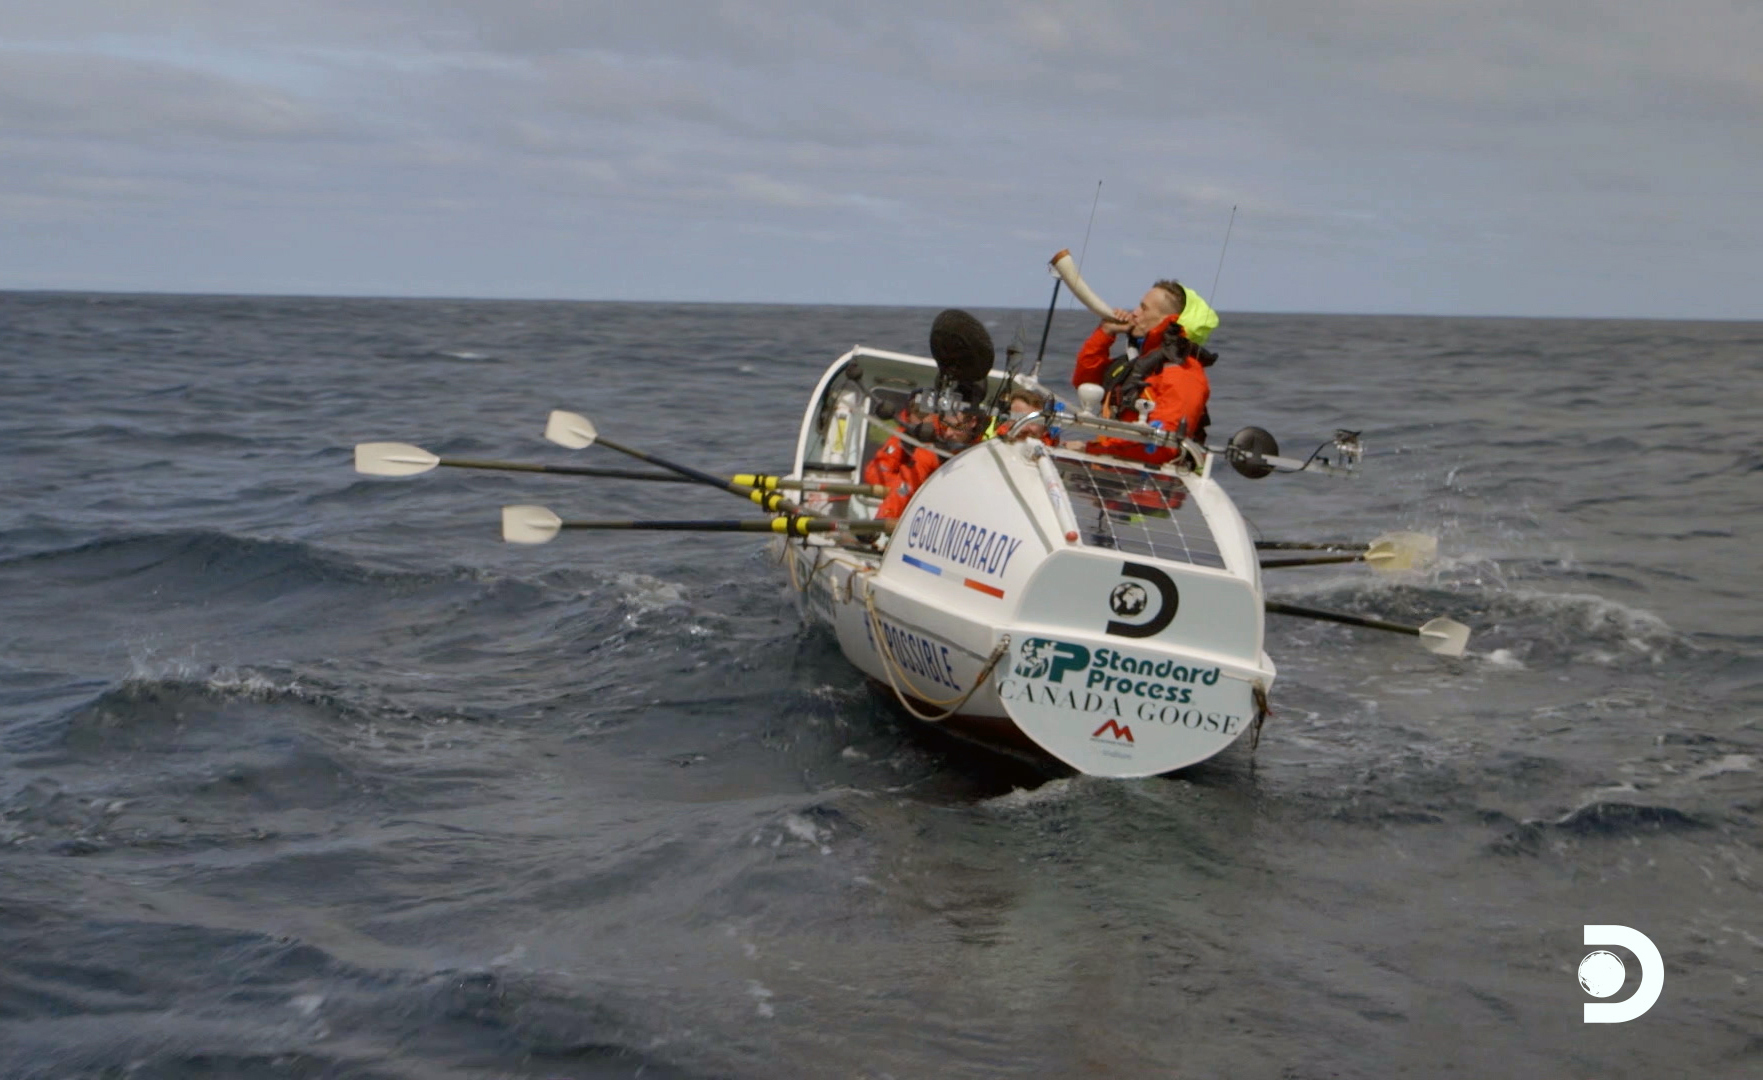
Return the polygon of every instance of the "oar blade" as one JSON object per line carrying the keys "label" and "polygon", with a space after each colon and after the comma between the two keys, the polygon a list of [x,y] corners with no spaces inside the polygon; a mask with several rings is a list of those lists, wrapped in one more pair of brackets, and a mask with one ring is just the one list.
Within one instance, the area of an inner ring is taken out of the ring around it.
{"label": "oar blade", "polygon": [[1379,572],[1397,572],[1421,569],[1431,564],[1437,556],[1438,539],[1430,535],[1411,532],[1388,533],[1375,539],[1369,544],[1364,555],[1364,561]]}
{"label": "oar blade", "polygon": [[597,430],[591,421],[581,415],[563,410],[555,410],[550,413],[544,437],[549,441],[573,449],[583,449],[593,445],[597,438]]}
{"label": "oar blade", "polygon": [[1433,619],[1419,626],[1418,637],[1423,647],[1436,654],[1453,657],[1462,657],[1471,632],[1469,627],[1448,618],[1441,617]]}
{"label": "oar blade", "polygon": [[504,541],[525,544],[544,544],[555,538],[562,526],[562,519],[544,507],[531,505],[510,505],[502,508],[502,533]]}
{"label": "oar blade", "polygon": [[405,476],[419,474],[433,469],[441,462],[439,457],[415,445],[393,442],[358,443],[354,449],[354,462],[356,471],[363,474],[381,476]]}

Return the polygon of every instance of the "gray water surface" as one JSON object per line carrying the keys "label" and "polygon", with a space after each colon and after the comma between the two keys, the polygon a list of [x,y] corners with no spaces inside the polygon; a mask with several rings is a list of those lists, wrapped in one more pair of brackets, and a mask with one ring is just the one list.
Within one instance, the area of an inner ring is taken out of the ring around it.
{"label": "gray water surface", "polygon": [[[498,507],[536,501],[570,516],[746,517],[753,509],[707,488],[443,470],[403,481],[356,476],[354,442],[408,440],[441,454],[630,467],[610,450],[565,451],[539,439],[550,408],[588,413],[609,437],[716,472],[786,469],[806,395],[824,366],[854,343],[923,353],[932,309],[0,294],[0,1075],[11,1077],[1020,1077],[1753,1076],[1763,1073],[1762,787],[1763,324],[1230,315],[1214,338],[1214,436],[1257,423],[1301,456],[1340,426],[1365,432],[1362,476],[1229,481],[1246,514],[1267,539],[1364,539],[1394,528],[1438,534],[1443,558],[1428,574],[1390,580],[1350,566],[1268,572],[1274,596],[1413,622],[1444,613],[1475,628],[1468,657],[1439,659],[1397,635],[1270,617],[1269,649],[1281,669],[1263,738],[1177,776],[1128,783],[1043,775],[927,737],[798,618],[784,576],[760,542],[740,536],[573,532],[539,549],[499,543]],[[1584,1025],[1576,974],[1588,922],[1634,926],[1661,948],[1666,989],[1651,1013],[1624,1025]],[[1068,311],[1056,323],[1046,372],[1063,379],[1090,319]],[[999,342],[1039,339],[1040,312],[981,311]]]}

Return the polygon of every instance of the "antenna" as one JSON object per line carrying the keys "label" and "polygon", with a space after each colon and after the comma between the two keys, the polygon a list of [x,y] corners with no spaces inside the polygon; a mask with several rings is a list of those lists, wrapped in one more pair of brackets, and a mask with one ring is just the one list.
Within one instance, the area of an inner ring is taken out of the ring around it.
{"label": "antenna", "polygon": [[1081,247],[1077,262],[1077,266],[1080,272],[1083,263],[1092,229],[1103,181],[1099,178],[1092,206],[1092,211],[1089,218],[1083,243]]}
{"label": "antenna", "polygon": [[1219,260],[1211,292],[1211,302],[1216,306],[1218,283],[1234,222],[1237,206],[1233,204],[1225,238],[1222,246]]}

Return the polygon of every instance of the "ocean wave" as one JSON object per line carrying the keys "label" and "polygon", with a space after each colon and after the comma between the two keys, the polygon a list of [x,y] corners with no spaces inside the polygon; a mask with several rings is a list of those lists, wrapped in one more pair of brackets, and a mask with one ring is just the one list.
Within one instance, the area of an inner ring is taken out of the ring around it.
{"label": "ocean wave", "polygon": [[116,442],[126,444],[132,457],[137,456],[144,450],[215,449],[263,450],[264,444],[263,436],[249,436],[211,430],[166,430],[162,428],[138,427],[114,423],[98,423],[67,431],[44,433],[47,439],[88,443]]}
{"label": "ocean wave", "polygon": [[194,850],[292,839],[317,827],[311,814],[355,813],[368,806],[377,814],[422,803],[430,806],[487,797],[483,784],[500,775],[466,752],[482,741],[477,726],[461,715],[417,713],[390,700],[361,700],[303,676],[245,670],[222,669],[180,677],[133,676],[59,715],[11,729],[1,744],[30,781],[0,800],[0,843],[84,856],[116,848]]}
{"label": "ocean wave", "polygon": [[220,703],[238,701],[266,704],[295,703],[317,707],[343,720],[363,719],[375,713],[348,702],[335,688],[318,684],[287,671],[265,671],[249,668],[213,667],[190,660],[150,660],[135,656],[133,669],[120,685],[104,693],[91,704],[92,709],[118,708],[131,711],[144,701],[161,699],[166,696]]}
{"label": "ocean wave", "polygon": [[128,533],[95,539],[69,547],[60,547],[0,559],[0,575],[13,570],[54,573],[73,583],[101,583],[128,576],[147,581],[159,578],[214,587],[281,576],[291,578],[291,584],[330,582],[403,586],[472,579],[484,576],[481,570],[455,566],[437,570],[415,571],[371,567],[337,551],[301,541],[243,536],[214,530],[177,530],[173,531]]}
{"label": "ocean wave", "polygon": [[1733,773],[1756,773],[1759,759],[1756,754],[1745,754],[1727,753],[1716,759],[1702,762],[1685,775],[1691,781],[1706,780]]}
{"label": "ocean wave", "polygon": [[1707,820],[1672,806],[1612,801],[1595,801],[1581,806],[1555,819],[1525,821],[1489,846],[1495,854],[1538,854],[1552,834],[1584,841],[1619,839],[1670,832],[1698,831],[1712,827]]}
{"label": "ocean wave", "polygon": [[[597,625],[609,614],[628,631],[664,627],[693,638],[715,637],[723,627],[715,615],[695,609],[688,585],[633,571],[549,570],[528,579],[493,569],[452,564],[424,570],[375,566],[337,550],[298,540],[246,537],[207,529],[127,534],[0,559],[0,580],[9,572],[56,576],[62,584],[110,586],[126,578],[131,592],[140,593],[161,586],[173,587],[183,603],[248,588],[284,596],[316,587],[355,589],[364,586],[402,596],[435,586],[468,585],[479,591],[473,604],[523,610],[542,604],[592,601],[598,606],[585,617]],[[564,618],[580,616],[579,607]]]}
{"label": "ocean wave", "polygon": [[331,747],[385,753],[431,746],[437,728],[476,723],[469,710],[458,707],[441,710],[411,707],[390,692],[356,680],[348,690],[308,672],[208,665],[192,659],[135,658],[133,671],[119,682],[52,715],[11,726],[0,741],[0,749],[22,757],[22,764],[43,767],[70,757],[83,759],[154,754],[200,759],[205,752],[224,760],[228,752],[260,745],[291,746],[303,738],[321,740]]}
{"label": "ocean wave", "polygon": [[1617,801],[1595,801],[1581,806],[1546,824],[1548,828],[1581,836],[1617,837],[1644,832],[1672,831],[1708,828],[1709,824],[1696,816],[1672,806],[1642,804]]}
{"label": "ocean wave", "polygon": [[1048,807],[1067,803],[1079,796],[1080,778],[1072,777],[1062,777],[1033,788],[1014,787],[1006,793],[983,800],[982,805],[988,809],[1008,813],[1030,810],[1036,811]]}
{"label": "ocean wave", "polygon": [[1338,578],[1299,592],[1281,589],[1280,598],[1293,597],[1349,612],[1398,621],[1418,622],[1443,615],[1471,626],[1472,654],[1486,655],[1495,666],[1512,668],[1565,661],[1617,668],[1640,660],[1655,666],[1673,658],[1699,655],[1705,651],[1690,635],[1674,629],[1658,614],[1592,593],[1554,592],[1528,587],[1481,581],[1468,585],[1431,581],[1406,582],[1393,579]]}
{"label": "ocean wave", "polygon": [[467,1063],[505,1062],[524,1075],[640,1075],[679,1080],[704,1075],[667,1059],[663,1033],[609,990],[565,973],[449,968],[433,971],[361,966],[299,939],[204,926],[114,921],[60,925],[52,960],[31,955],[0,973],[0,995],[10,1004],[7,1045],[0,1053],[0,1072],[22,1079],[126,1074],[140,1080],[170,1080],[198,1074],[261,1079],[340,1075],[401,1080],[420,1075],[452,1075]]}
{"label": "ocean wave", "polygon": [[687,587],[681,583],[667,581],[644,573],[632,572],[620,572],[612,575],[610,582],[617,591],[628,620],[636,621],[647,615],[678,610],[689,607]]}
{"label": "ocean wave", "polygon": [[1670,658],[1697,654],[1703,651],[1690,636],[1674,629],[1658,614],[1591,593],[1557,593],[1531,589],[1516,589],[1490,594],[1477,617],[1493,622],[1490,635],[1514,634],[1511,650],[1521,659],[1561,654],[1564,658],[1605,666],[1619,666],[1637,659],[1656,665]]}

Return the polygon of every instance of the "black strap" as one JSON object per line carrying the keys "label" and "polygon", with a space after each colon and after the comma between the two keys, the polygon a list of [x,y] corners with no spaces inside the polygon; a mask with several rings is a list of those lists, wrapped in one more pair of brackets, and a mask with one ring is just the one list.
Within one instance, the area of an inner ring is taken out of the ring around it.
{"label": "black strap", "polygon": [[1218,360],[1217,354],[1196,344],[1172,328],[1164,337],[1158,348],[1134,357],[1121,356],[1111,361],[1103,372],[1104,401],[1110,404],[1116,412],[1137,399],[1151,376],[1161,371],[1166,364],[1191,358],[1208,368]]}
{"label": "black strap", "polygon": [[[1171,336],[1167,336],[1158,349],[1141,353],[1136,357],[1123,356],[1113,359],[1104,370],[1101,384],[1104,389],[1104,401],[1115,414],[1137,400],[1150,377],[1160,371],[1171,358]],[[1178,341],[1185,340],[1175,336]]]}

